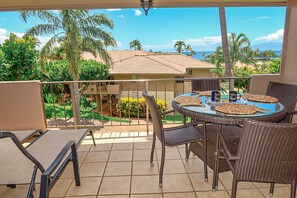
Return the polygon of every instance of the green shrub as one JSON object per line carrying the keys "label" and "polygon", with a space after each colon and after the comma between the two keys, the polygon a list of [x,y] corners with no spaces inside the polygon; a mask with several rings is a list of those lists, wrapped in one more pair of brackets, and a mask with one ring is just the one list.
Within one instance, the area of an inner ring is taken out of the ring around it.
{"label": "green shrub", "polygon": [[1,80],[30,80],[39,78],[35,75],[38,74],[36,64],[38,56],[38,52],[36,49],[37,44],[35,39],[32,37],[22,38],[18,38],[15,34],[11,33],[8,39],[7,38],[1,47],[1,69],[0,67],[1,72],[5,72],[5,75],[2,75]]}
{"label": "green shrub", "polygon": [[105,64],[98,62],[94,60],[83,60],[81,63],[81,73],[80,80],[104,80],[108,77],[109,73],[108,68]]}
{"label": "green shrub", "polygon": [[[121,116],[124,117],[129,117],[129,113],[131,118],[137,118],[138,116],[138,111],[139,113],[139,117],[142,118],[146,117],[146,108],[145,99],[143,98],[139,98],[139,99],[128,97],[130,98],[126,97],[120,99],[117,106],[119,111],[121,112]],[[168,107],[168,102],[164,100],[160,99],[156,99],[157,104],[160,111],[163,112],[167,111]]]}

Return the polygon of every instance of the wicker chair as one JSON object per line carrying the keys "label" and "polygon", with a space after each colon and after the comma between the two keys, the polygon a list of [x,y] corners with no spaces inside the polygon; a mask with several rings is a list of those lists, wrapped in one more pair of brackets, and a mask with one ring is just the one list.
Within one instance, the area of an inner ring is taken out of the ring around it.
{"label": "wicker chair", "polygon": [[[143,91],[142,94],[145,99],[150,111],[153,123],[153,139],[151,153],[150,162],[153,166],[153,159],[155,147],[156,137],[160,140],[162,147],[162,152],[160,169],[159,178],[159,186],[162,187],[163,177],[163,172],[165,160],[165,146],[171,147],[189,143],[197,141],[203,138],[202,134],[199,133],[195,127],[195,123],[192,123],[180,126],[167,128],[163,128],[162,120],[161,119],[162,115],[164,115],[168,113],[172,113],[174,111],[169,111],[162,114],[160,112],[153,96],[149,96],[146,91]],[[186,159],[188,159],[189,155],[189,150],[186,144]]]}
{"label": "wicker chair", "polygon": [[192,80],[192,92],[197,91],[205,91],[216,90],[220,90],[220,80],[218,79],[198,79],[196,80]]}
{"label": "wicker chair", "polygon": [[[274,123],[262,122],[251,120],[245,120],[243,127],[243,132],[239,143],[238,152],[235,156],[231,154],[226,145],[223,135],[219,132],[220,142],[222,150],[220,156],[228,160],[231,170],[234,174],[233,179],[231,198],[236,198],[237,185],[239,181],[258,182],[283,183],[291,184],[291,198],[296,198],[297,161],[297,125],[289,123]],[[235,161],[235,166],[232,166],[231,161]]]}
{"label": "wicker chair", "polygon": [[[297,100],[297,85],[287,84],[275,82],[269,82],[268,86],[266,90],[266,95],[272,96],[277,98],[285,107],[289,113],[288,113],[286,118],[280,121],[282,123],[291,123],[292,121],[293,115],[296,114],[295,108]],[[225,143],[231,138],[231,139],[236,140],[236,138],[239,138],[241,131],[238,131],[238,133],[232,133],[232,138],[230,135],[226,135],[226,131],[228,133],[224,128],[224,126],[223,125],[222,132],[222,133],[225,139]],[[209,131],[208,133],[212,134],[212,138],[215,138],[214,134],[218,133],[219,131],[217,128],[213,127],[211,129],[206,130]],[[213,185],[213,190],[216,190],[218,182],[217,183],[218,178],[218,174],[214,174]],[[227,144],[225,144],[229,146],[229,151],[233,154],[237,155],[237,148],[235,147],[230,147],[227,142]],[[272,181],[270,188],[270,192],[269,193],[271,197],[273,194],[274,188],[274,184]],[[220,165],[216,165],[218,170],[222,169],[221,164],[222,164],[220,161]],[[226,165],[226,163],[223,164]]]}
{"label": "wicker chair", "polygon": [[274,82],[270,81],[267,88],[266,93],[266,95],[278,98],[278,99],[286,108],[288,112],[288,113],[285,119],[280,122],[291,123],[292,121],[293,115],[297,113],[295,110],[296,103],[297,99],[297,85],[289,84]]}

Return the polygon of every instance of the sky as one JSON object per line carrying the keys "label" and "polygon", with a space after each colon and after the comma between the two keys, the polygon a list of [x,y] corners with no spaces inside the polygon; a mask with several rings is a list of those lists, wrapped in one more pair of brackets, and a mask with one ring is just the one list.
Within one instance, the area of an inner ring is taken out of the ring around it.
{"label": "sky", "polygon": [[[135,39],[140,41],[144,50],[171,52],[175,51],[174,44],[177,40],[181,40],[188,44],[190,44],[195,51],[214,51],[217,46],[221,45],[221,37],[218,8],[213,7],[211,8],[151,8],[147,17],[141,8],[137,9],[107,9],[93,10],[92,13],[103,13],[114,21],[114,30],[107,29],[116,40],[118,45],[115,49],[122,50],[129,49],[129,43]],[[235,32],[236,34],[245,33],[250,40],[253,48],[263,50],[269,49],[276,50],[281,50],[284,29],[286,7],[272,7],[242,8],[234,7],[232,8],[226,8],[227,26],[228,33]],[[43,22],[36,18],[29,18],[27,24],[21,20],[18,12],[0,12],[0,44],[6,39],[10,32],[12,32],[21,37],[27,29]],[[47,41],[51,35],[44,35],[39,37],[41,48]]]}

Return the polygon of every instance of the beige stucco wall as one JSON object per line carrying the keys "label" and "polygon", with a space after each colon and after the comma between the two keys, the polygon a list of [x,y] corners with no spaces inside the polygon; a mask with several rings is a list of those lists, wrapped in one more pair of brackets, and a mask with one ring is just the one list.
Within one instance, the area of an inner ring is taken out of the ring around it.
{"label": "beige stucco wall", "polygon": [[[281,81],[285,83],[296,84],[297,84],[297,1],[295,0],[288,0],[287,14],[286,18],[285,33],[284,37],[283,60],[281,67]],[[293,121],[295,123],[297,123],[297,116],[294,116]],[[296,111],[297,109],[297,105],[295,109]]]}
{"label": "beige stucco wall", "polygon": [[280,75],[276,74],[268,74],[266,75],[252,75],[251,78],[249,88],[249,93],[258,94],[265,94],[269,81],[273,81],[276,82],[280,81]]}
{"label": "beige stucco wall", "polygon": [[285,34],[287,33],[287,39],[285,35],[285,47],[284,51],[285,55],[284,57],[285,59],[281,68],[282,68],[281,74],[282,79],[281,80],[286,83],[297,84],[297,47],[296,49],[297,43],[297,1],[295,0],[289,0],[289,6],[287,11],[286,26]]}
{"label": "beige stucco wall", "polygon": [[211,77],[211,73],[208,71],[211,69],[192,69],[192,75],[187,75],[184,77],[189,78],[204,77]]}
{"label": "beige stucco wall", "polygon": [[43,99],[42,97],[40,83],[37,81],[30,82],[29,81],[25,82],[0,82],[0,130],[24,130],[39,129],[44,130],[46,129],[44,109],[43,106]]}

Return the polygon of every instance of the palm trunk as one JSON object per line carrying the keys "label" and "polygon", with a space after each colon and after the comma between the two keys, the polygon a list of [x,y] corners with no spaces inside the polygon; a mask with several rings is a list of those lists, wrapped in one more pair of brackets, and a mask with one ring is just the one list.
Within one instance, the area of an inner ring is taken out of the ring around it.
{"label": "palm trunk", "polygon": [[80,125],[80,99],[79,88],[78,83],[73,83],[73,87],[71,84],[70,88],[71,87],[72,108],[74,117],[75,127],[76,129],[77,125]]}
{"label": "palm trunk", "polygon": [[[223,50],[225,63],[225,76],[228,77],[233,77],[232,66],[233,66],[231,63],[230,53],[228,39],[227,31],[226,20],[225,7],[219,7],[220,25],[221,29],[222,41]],[[230,90],[234,90],[234,80],[230,80],[229,88]]]}

